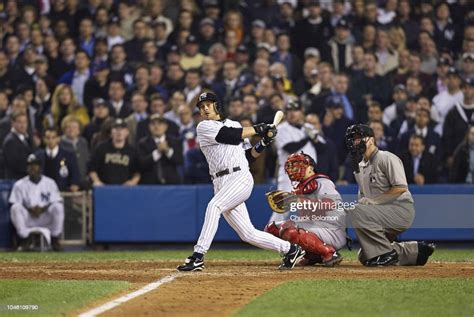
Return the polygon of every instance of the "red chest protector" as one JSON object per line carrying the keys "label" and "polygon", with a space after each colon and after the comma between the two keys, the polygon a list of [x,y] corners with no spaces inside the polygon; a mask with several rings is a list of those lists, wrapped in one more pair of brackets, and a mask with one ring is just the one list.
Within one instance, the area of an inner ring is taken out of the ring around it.
{"label": "red chest protector", "polygon": [[296,186],[294,188],[293,193],[297,195],[303,195],[310,194],[316,191],[318,187],[318,184],[317,179],[321,178],[330,179],[327,175],[317,173],[311,176],[307,179],[301,182]]}

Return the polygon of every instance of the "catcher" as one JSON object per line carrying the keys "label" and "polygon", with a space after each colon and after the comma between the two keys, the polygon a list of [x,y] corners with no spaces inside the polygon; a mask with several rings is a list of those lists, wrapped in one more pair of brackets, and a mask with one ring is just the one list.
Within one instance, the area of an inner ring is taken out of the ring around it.
{"label": "catcher", "polygon": [[285,221],[269,223],[263,230],[292,243],[299,244],[306,252],[305,257],[300,261],[299,265],[310,265],[321,264],[325,266],[333,266],[338,264],[344,259],[337,251],[346,244],[345,221],[345,212],[341,205],[342,203],[340,194],[336,191],[334,183],[325,175],[316,173],[316,162],[307,154],[301,152],[289,155],[285,165],[285,172],[294,185],[294,189],[291,193],[278,190],[270,192],[266,194],[268,202],[273,211],[280,213],[290,210],[290,219]]}

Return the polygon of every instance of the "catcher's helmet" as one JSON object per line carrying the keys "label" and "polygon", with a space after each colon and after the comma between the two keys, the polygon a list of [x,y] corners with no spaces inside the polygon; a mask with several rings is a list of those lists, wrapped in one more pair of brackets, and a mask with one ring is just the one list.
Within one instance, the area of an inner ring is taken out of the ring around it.
{"label": "catcher's helmet", "polygon": [[208,92],[204,92],[199,95],[198,100],[196,106],[197,107],[199,108],[200,104],[205,101],[209,101],[213,102],[215,107],[215,111],[220,114],[222,114],[221,111],[219,103],[218,98],[214,93]]}
{"label": "catcher's helmet", "polygon": [[294,153],[290,155],[285,163],[285,171],[288,175],[291,181],[295,182],[299,182],[303,181],[305,176],[307,167],[311,165],[316,173],[316,163],[313,158],[303,152],[298,153]]}
{"label": "catcher's helmet", "polygon": [[[374,137],[374,133],[372,129],[368,125],[362,124],[355,124],[347,128],[345,136],[345,142],[348,149],[352,155],[356,154],[360,155],[366,152],[366,140],[363,140],[367,137]],[[355,139],[361,139],[357,144]]]}

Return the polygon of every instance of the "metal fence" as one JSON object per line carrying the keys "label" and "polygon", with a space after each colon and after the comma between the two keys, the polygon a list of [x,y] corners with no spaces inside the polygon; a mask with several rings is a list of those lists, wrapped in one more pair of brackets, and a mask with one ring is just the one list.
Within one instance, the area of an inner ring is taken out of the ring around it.
{"label": "metal fence", "polygon": [[84,245],[92,243],[92,208],[93,210],[92,201],[92,191],[82,191],[80,192],[62,192],[61,194],[64,200],[64,208],[65,212],[64,229],[62,235],[63,245]]}

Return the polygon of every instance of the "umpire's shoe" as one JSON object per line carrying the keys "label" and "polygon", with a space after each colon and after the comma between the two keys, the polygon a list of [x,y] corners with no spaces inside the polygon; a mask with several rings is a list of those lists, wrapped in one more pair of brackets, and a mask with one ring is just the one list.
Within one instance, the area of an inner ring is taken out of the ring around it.
{"label": "umpire's shoe", "polygon": [[282,263],[279,267],[280,270],[289,269],[291,269],[305,256],[306,252],[299,246],[295,244],[292,244],[289,251],[285,254],[283,258]]}
{"label": "umpire's shoe", "polygon": [[365,266],[373,267],[374,266],[386,266],[395,265],[399,260],[398,253],[395,251],[397,250],[393,250],[389,252],[373,258],[369,260],[365,263]]}
{"label": "umpire's shoe", "polygon": [[433,253],[436,247],[437,246],[433,243],[428,243],[424,241],[417,242],[418,244],[418,257],[417,255],[416,265],[421,266],[425,265],[427,263],[428,259]]}
{"label": "umpire's shoe", "polygon": [[188,256],[183,265],[178,266],[176,270],[184,272],[197,271],[201,271],[205,268],[203,259],[199,259],[192,257],[194,256]]}

